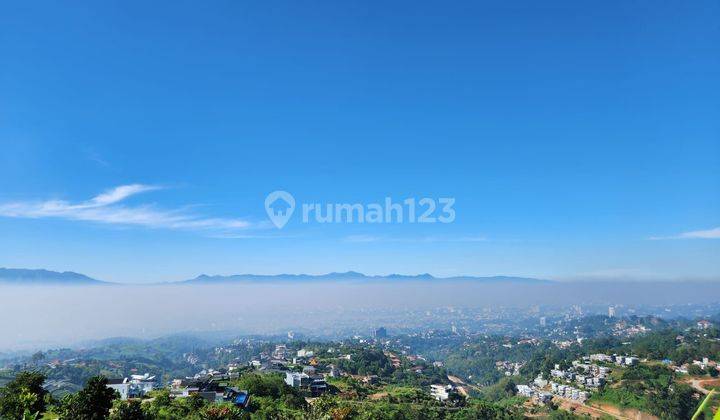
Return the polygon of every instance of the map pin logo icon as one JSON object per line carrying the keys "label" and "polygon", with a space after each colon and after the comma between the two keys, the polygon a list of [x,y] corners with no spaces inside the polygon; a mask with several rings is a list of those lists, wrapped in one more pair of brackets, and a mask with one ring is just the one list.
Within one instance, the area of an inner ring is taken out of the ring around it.
{"label": "map pin logo icon", "polygon": [[286,225],[293,213],[295,208],[295,199],[291,194],[285,191],[274,191],[267,195],[265,202],[265,208],[269,218],[274,225],[279,229],[281,229]]}

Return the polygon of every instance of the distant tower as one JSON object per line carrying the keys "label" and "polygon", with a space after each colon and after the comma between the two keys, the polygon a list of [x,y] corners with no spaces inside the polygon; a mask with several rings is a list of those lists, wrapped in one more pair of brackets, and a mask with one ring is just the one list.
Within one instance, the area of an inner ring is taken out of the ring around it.
{"label": "distant tower", "polygon": [[373,334],[375,339],[382,339],[387,338],[387,331],[385,327],[380,327],[376,329]]}
{"label": "distant tower", "polygon": [[609,306],[608,309],[608,316],[612,318],[616,316],[615,309],[615,307],[613,306]]}
{"label": "distant tower", "polygon": [[545,327],[546,325],[546,317],[540,317],[540,325],[541,327]]}
{"label": "distant tower", "polygon": [[294,338],[294,333],[293,331],[289,331],[287,334],[288,339],[293,340]]}
{"label": "distant tower", "polygon": [[451,330],[453,334],[457,334],[458,332],[457,328],[455,324],[452,324]]}

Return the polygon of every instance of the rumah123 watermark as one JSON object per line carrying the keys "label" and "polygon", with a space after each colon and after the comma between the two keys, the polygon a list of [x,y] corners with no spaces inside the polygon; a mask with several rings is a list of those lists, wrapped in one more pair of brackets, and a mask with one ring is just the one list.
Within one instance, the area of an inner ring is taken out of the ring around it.
{"label": "rumah123 watermark", "polygon": [[[380,224],[385,223],[452,223],[455,219],[455,198],[445,197],[435,199],[426,197],[417,199],[413,197],[395,201],[390,197],[385,197],[381,203],[301,203],[302,219],[303,223],[358,223]],[[285,191],[274,191],[265,198],[265,208],[271,222],[279,229],[283,228],[290,220],[296,209],[296,202],[292,194]]]}

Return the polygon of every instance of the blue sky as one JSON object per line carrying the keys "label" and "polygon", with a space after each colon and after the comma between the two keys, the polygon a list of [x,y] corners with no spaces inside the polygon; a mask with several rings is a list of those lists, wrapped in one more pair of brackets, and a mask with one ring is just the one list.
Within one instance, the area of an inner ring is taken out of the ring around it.
{"label": "blue sky", "polygon": [[[0,9],[0,266],[73,270],[111,281],[145,282],[184,279],[200,274],[360,271],[372,274],[428,272],[439,275],[523,275],[563,279],[604,278],[720,278],[720,68],[718,2],[669,3],[622,1],[598,2],[318,2],[220,2],[201,5],[196,2],[115,2],[46,3],[4,2]],[[298,212],[282,231],[269,224],[264,207],[265,196],[276,189],[291,192],[298,203],[372,203],[392,199],[455,197],[456,222],[449,224],[302,224]]]}

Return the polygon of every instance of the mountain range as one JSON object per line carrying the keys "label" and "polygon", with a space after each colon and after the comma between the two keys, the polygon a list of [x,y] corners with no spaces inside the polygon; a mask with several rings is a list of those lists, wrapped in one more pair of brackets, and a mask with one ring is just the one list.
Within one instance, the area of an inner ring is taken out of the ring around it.
{"label": "mountain range", "polygon": [[[371,276],[352,271],[346,272],[336,272],[320,275],[298,274],[260,275],[252,274],[243,274],[223,276],[219,275],[200,275],[192,279],[175,282],[161,283],[166,285],[175,284],[184,284],[191,285],[271,282],[309,282],[366,281],[370,282],[387,281],[480,281],[490,283],[544,283],[549,281],[532,278],[505,276],[482,277],[466,276],[460,276],[441,278],[427,273],[415,275],[392,274],[383,276]],[[58,272],[41,269],[16,269],[0,268],[0,284],[29,285],[100,285],[117,284],[99,280],[74,272]]]}
{"label": "mountain range", "polygon": [[292,274],[266,275],[244,274],[224,276],[217,275],[211,276],[203,274],[195,278],[182,282],[189,284],[210,284],[244,282],[309,282],[332,281],[472,281],[526,283],[540,283],[548,281],[533,278],[502,276],[483,277],[467,276],[461,276],[442,278],[427,273],[415,275],[392,274],[381,276],[372,276],[352,271],[346,272],[334,272],[322,275]]}
{"label": "mountain range", "polygon": [[20,269],[0,268],[0,284],[45,285],[94,285],[109,284],[109,283],[94,279],[85,275],[73,272],[59,272],[40,269]]}

